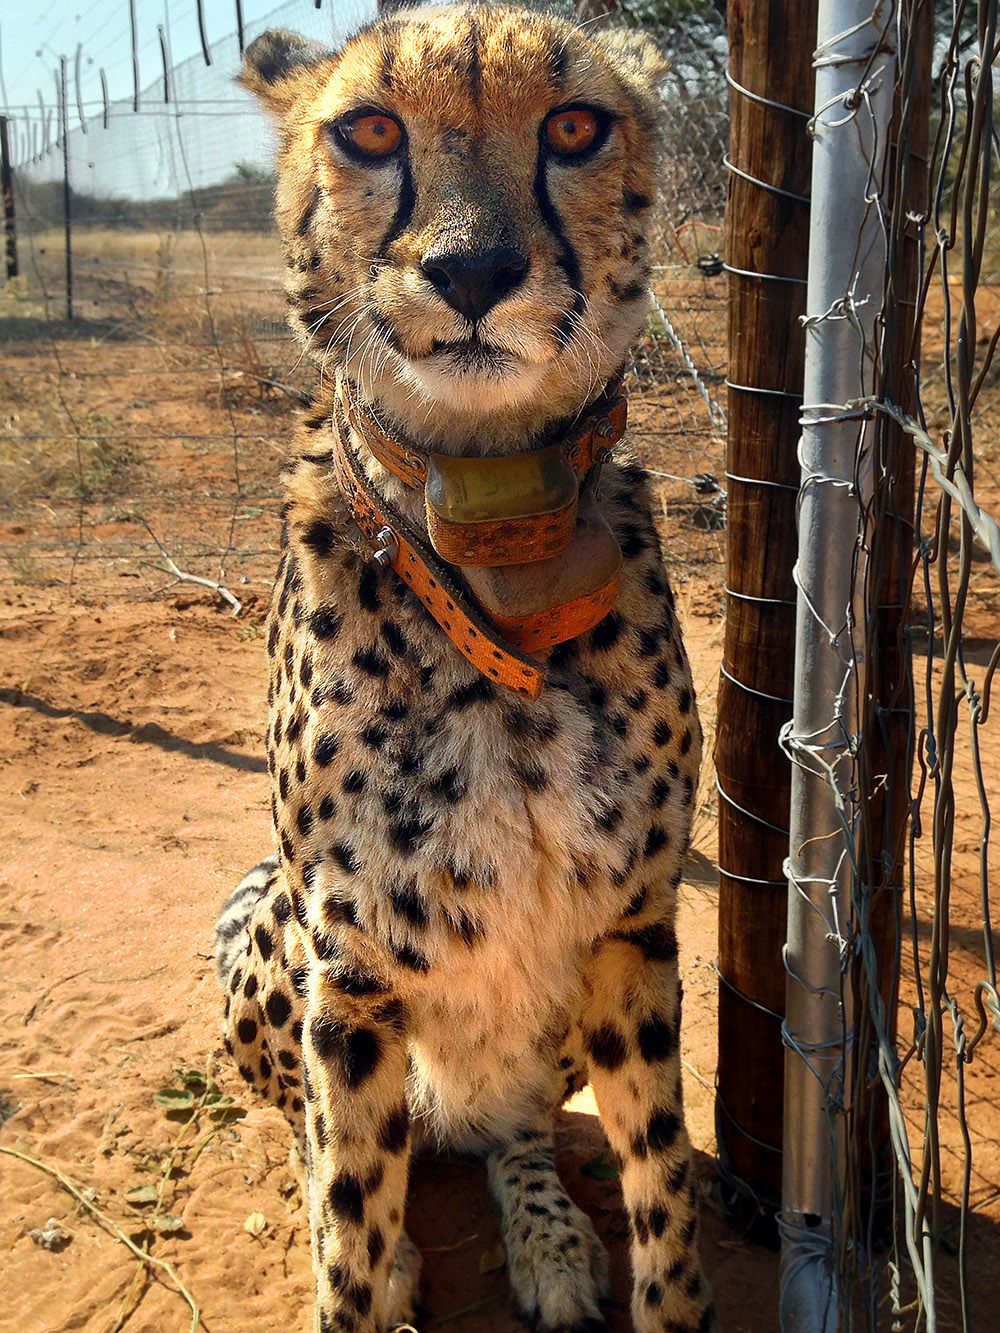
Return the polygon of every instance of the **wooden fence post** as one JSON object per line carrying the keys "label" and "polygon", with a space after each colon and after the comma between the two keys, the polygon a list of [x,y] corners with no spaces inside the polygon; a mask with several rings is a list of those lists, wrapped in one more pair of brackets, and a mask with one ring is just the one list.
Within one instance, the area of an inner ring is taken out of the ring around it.
{"label": "wooden fence post", "polygon": [[812,110],[816,5],[795,0],[746,0],[728,6],[730,58],[730,173],[726,219],[729,302],[728,548],[726,633],[719,692],[716,755],[720,812],[719,1057],[716,1114],[720,1174],[727,1205],[740,1225],[773,1235],[773,1214],[780,1200],[784,1052],[780,1036],[786,977],[782,960],[787,894],[783,865],[788,853],[790,766],[779,747],[778,730],[791,716],[795,605],[792,569],[796,551],[797,451],[805,340],[798,320],[805,308],[811,142],[805,129]]}

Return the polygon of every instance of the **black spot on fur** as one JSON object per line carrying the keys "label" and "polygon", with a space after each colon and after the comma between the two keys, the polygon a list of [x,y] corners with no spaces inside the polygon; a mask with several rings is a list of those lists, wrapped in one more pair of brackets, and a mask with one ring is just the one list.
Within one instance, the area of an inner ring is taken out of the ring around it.
{"label": "black spot on fur", "polygon": [[331,854],[338,865],[344,870],[353,874],[360,868],[361,863],[353,846],[343,842],[336,842],[331,849]]}
{"label": "black spot on fur", "polygon": [[390,890],[389,897],[395,911],[402,916],[412,925],[422,928],[427,925],[427,913],[425,904],[418,892],[415,881],[410,881],[405,884],[394,885]]}
{"label": "black spot on fur", "polygon": [[369,1232],[367,1242],[367,1250],[370,1269],[378,1264],[386,1248],[383,1234],[377,1226],[373,1226]]}
{"label": "black spot on fur", "polygon": [[345,968],[335,974],[335,984],[340,991],[355,997],[364,997],[372,995],[385,993],[386,988],[373,973],[361,968]]}
{"label": "black spot on fur", "polygon": [[624,619],[618,612],[612,611],[597,624],[591,633],[591,646],[594,651],[606,651],[613,647],[619,640],[624,624]]}
{"label": "black spot on fur", "polygon": [[650,1064],[661,1062],[673,1056],[677,1049],[676,1035],[671,1025],[659,1015],[655,1015],[639,1025],[638,1034],[639,1047],[643,1060]]}
{"label": "black spot on fur", "polygon": [[613,805],[602,812],[598,817],[596,822],[601,829],[607,833],[612,834],[620,823],[622,818],[622,811],[617,805]]}
{"label": "black spot on fur", "polygon": [[586,1034],[585,1045],[591,1060],[600,1068],[611,1071],[618,1070],[627,1058],[627,1047],[624,1037],[618,1029],[610,1025],[606,1025]]}
{"label": "black spot on fur", "polygon": [[253,1019],[247,1018],[242,1018],[237,1025],[237,1036],[241,1043],[245,1045],[250,1045],[256,1040],[258,1033],[258,1025]]}
{"label": "black spot on fur", "polygon": [[309,618],[310,630],[315,637],[322,640],[333,640],[337,635],[341,626],[341,618],[332,607],[322,607],[312,612]]}
{"label": "black spot on fur", "polygon": [[374,647],[360,648],[355,652],[352,658],[353,665],[365,674],[375,678],[383,678],[388,676],[390,668],[388,660]]}
{"label": "black spot on fur", "polygon": [[661,923],[634,930],[616,934],[614,938],[638,947],[648,961],[663,962],[674,961],[678,955],[678,946],[675,932],[669,927]]}
{"label": "black spot on fur", "polygon": [[518,709],[507,714],[504,719],[506,728],[513,737],[537,743],[545,743],[552,740],[558,732],[558,727],[551,718],[537,717]]}
{"label": "black spot on fur", "polygon": [[664,1151],[673,1146],[681,1127],[676,1115],[666,1110],[656,1109],[651,1116],[646,1129],[646,1139],[650,1150],[656,1152]]}
{"label": "black spot on fur", "polygon": [[482,676],[478,676],[474,681],[451,692],[445,700],[445,708],[460,711],[478,702],[490,702],[495,696],[494,686]]}
{"label": "black spot on fur", "polygon": [[364,1215],[364,1199],[360,1181],[352,1174],[343,1172],[334,1179],[329,1189],[329,1204],[334,1214],[343,1221],[358,1224],[362,1222]]}
{"label": "black spot on fur", "polygon": [[296,225],[296,234],[300,237],[305,237],[310,229],[314,215],[320,202],[321,196],[319,188],[314,186],[311,196],[310,201]]}
{"label": "black spot on fur", "polygon": [[333,761],[340,749],[339,739],[331,733],[327,733],[319,738],[314,747],[313,758],[320,767],[327,767]]}
{"label": "black spot on fur", "polygon": [[291,1016],[292,1008],[291,1003],[288,997],[284,992],[276,990],[269,995],[265,1005],[265,1009],[269,1022],[276,1028],[282,1028]]}
{"label": "black spot on fur", "polygon": [[335,1067],[349,1089],[355,1090],[368,1080],[376,1070],[381,1059],[381,1044],[376,1032],[363,1026],[352,1029],[322,1016],[311,1020],[310,1035],[316,1053]]}
{"label": "black spot on fur", "polygon": [[658,825],[652,825],[648,831],[644,849],[644,856],[650,858],[658,854],[667,844],[668,838],[664,829]]}
{"label": "black spot on fur", "polygon": [[424,973],[430,970],[430,962],[423,953],[410,945],[394,947],[393,954],[399,964],[414,972]]}
{"label": "black spot on fur", "polygon": [[431,828],[433,820],[422,815],[419,808],[410,805],[403,816],[395,821],[390,828],[390,838],[394,846],[404,855],[411,855],[415,850],[420,840]]}
{"label": "black spot on fur", "polygon": [[380,607],[378,588],[379,581],[377,568],[372,564],[363,564],[361,571],[358,587],[358,594],[360,603],[363,609],[371,614],[378,611]]}
{"label": "black spot on fur", "polygon": [[632,917],[638,915],[642,910],[645,905],[648,895],[648,888],[643,885],[636,893],[630,901],[623,914],[626,917]]}
{"label": "black spot on fur", "polygon": [[548,785],[548,779],[543,769],[535,764],[516,765],[515,772],[520,779],[532,792],[539,793],[544,792]]}
{"label": "black spot on fur", "polygon": [[378,1131],[377,1142],[382,1149],[395,1155],[401,1153],[406,1145],[408,1137],[410,1119],[408,1107],[404,1102],[388,1115]]}
{"label": "black spot on fur", "polygon": [[657,746],[663,746],[669,743],[672,737],[672,730],[668,721],[663,718],[655,724],[653,735],[653,740]]}
{"label": "black spot on fur", "polygon": [[274,942],[272,937],[263,925],[257,925],[254,932],[254,938],[262,959],[266,961],[270,958],[274,950]]}
{"label": "black spot on fur", "polygon": [[319,558],[327,558],[331,554],[335,540],[334,530],[330,524],[320,520],[312,522],[306,529],[302,539],[305,545]]}

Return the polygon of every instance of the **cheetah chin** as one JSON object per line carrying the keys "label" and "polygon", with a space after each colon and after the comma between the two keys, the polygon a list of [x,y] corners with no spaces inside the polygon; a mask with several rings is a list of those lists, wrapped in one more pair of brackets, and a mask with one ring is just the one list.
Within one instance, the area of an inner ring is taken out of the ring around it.
{"label": "cheetah chin", "polygon": [[[240,79],[278,122],[276,213],[284,245],[291,326],[323,371],[284,464],[284,542],[268,622],[268,754],[276,848],[230,895],[215,931],[228,1049],[243,1078],[289,1117],[306,1166],[319,1333],[379,1333],[413,1321],[421,1256],[403,1228],[410,1154],[439,1143],[481,1156],[499,1212],[515,1309],[540,1333],[597,1333],[609,1293],[607,1256],[591,1222],[567,1195],[554,1166],[553,1115],[588,1080],[618,1165],[631,1231],[633,1328],[639,1333],[715,1329],[715,1316],[696,1250],[696,1193],[683,1111],[676,899],[693,813],[702,740],[691,681],[644,474],[625,440],[606,461],[617,434],[616,379],[645,318],[662,60],[643,34],[584,28],[522,8],[458,6],[393,11],[332,52],[283,30],[264,34],[249,47]],[[486,587],[504,587],[508,559],[571,583],[579,571],[571,539],[578,488],[612,533],[616,571],[574,624],[541,606],[529,633],[491,608]],[[458,550],[476,516],[447,524],[462,504],[460,477],[489,493],[477,533],[482,569]],[[434,467],[454,488],[440,516],[424,483]],[[520,477],[517,506],[504,488]]]}

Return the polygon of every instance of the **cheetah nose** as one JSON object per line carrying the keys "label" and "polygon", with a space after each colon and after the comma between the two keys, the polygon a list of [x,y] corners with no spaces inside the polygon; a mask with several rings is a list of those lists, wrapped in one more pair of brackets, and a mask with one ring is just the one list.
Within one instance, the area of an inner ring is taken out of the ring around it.
{"label": "cheetah nose", "polygon": [[483,317],[491,308],[517,288],[523,281],[529,269],[529,258],[518,248],[498,247],[485,251],[460,251],[444,253],[431,253],[424,256],[420,266],[422,271],[445,301],[454,309],[473,322]]}

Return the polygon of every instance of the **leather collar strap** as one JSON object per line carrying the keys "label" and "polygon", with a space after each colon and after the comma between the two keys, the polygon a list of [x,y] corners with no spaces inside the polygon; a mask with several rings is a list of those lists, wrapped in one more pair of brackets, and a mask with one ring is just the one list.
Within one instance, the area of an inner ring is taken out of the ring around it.
{"label": "leather collar strap", "polygon": [[[562,443],[564,456],[579,478],[583,478],[593,465],[605,461],[604,451],[610,451],[625,433],[627,418],[627,402],[621,391],[621,377],[613,381]],[[419,489],[426,484],[428,472],[427,456],[412,445],[403,445],[389,436],[346,394],[342,394],[342,401],[351,424],[360,434],[376,459],[409,487]]]}
{"label": "leather collar strap", "polygon": [[[430,549],[406,518],[371,486],[347,436],[335,420],[331,423],[334,465],[341,490],[354,519],[365,536],[391,560],[391,566],[418,597],[454,644],[483,675],[529,699],[539,698],[547,676],[544,667],[495,633],[456,585],[445,563]],[[389,528],[391,541],[379,535]]]}

